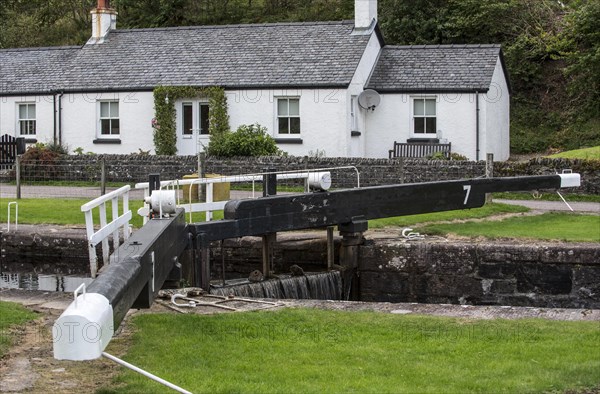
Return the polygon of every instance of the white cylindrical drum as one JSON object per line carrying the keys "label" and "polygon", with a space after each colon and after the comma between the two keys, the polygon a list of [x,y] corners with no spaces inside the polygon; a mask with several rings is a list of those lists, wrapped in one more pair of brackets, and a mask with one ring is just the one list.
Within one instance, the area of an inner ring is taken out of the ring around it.
{"label": "white cylindrical drum", "polygon": [[308,179],[309,187],[312,189],[323,190],[325,191],[330,189],[332,183],[331,176],[330,172],[316,172],[314,173],[308,173]]}
{"label": "white cylindrical drum", "polygon": [[158,213],[162,212],[162,214],[170,214],[175,213],[176,209],[176,190],[154,190],[151,196],[145,198],[145,202],[150,204],[153,212]]}

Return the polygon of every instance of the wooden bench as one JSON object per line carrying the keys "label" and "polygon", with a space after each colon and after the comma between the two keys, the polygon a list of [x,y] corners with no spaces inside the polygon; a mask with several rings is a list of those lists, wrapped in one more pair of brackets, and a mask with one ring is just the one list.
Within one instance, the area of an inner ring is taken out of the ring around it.
{"label": "wooden bench", "polygon": [[389,159],[398,158],[426,158],[438,152],[444,153],[442,154],[449,160],[451,152],[451,143],[444,144],[440,143],[404,143],[394,142],[394,148],[389,151]]}

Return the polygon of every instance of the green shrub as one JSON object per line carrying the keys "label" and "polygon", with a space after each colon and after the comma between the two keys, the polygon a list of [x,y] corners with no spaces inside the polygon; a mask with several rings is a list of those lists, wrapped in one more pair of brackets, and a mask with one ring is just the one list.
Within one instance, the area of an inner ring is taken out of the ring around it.
{"label": "green shrub", "polygon": [[258,123],[253,125],[242,125],[238,127],[237,131],[223,134],[217,138],[212,139],[206,151],[208,155],[220,157],[249,156],[262,156],[281,155],[283,152],[278,148],[274,139],[270,136],[266,134],[267,129]]}
{"label": "green shrub", "polygon": [[433,160],[448,160],[465,161],[469,159],[465,156],[457,153],[451,153],[449,159],[444,152],[438,151],[428,156],[428,159]]}
{"label": "green shrub", "polygon": [[465,156],[457,153],[451,153],[450,158],[450,160],[461,161],[466,161],[469,159]]}

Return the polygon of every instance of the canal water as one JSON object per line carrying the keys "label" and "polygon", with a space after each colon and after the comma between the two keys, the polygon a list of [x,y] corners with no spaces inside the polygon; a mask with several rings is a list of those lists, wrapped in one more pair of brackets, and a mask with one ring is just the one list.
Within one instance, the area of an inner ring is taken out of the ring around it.
{"label": "canal water", "polygon": [[29,273],[16,273],[2,272],[0,275],[0,289],[11,289],[36,290],[54,292],[74,292],[83,282],[87,286],[92,282],[92,278],[67,275],[53,275]]}

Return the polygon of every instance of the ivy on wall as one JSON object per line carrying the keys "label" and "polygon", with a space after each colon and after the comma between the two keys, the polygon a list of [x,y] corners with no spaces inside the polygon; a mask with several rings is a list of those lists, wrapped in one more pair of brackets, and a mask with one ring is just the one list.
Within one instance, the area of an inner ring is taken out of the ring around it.
{"label": "ivy on wall", "polygon": [[218,138],[229,131],[229,118],[227,110],[227,102],[224,89],[220,87],[216,87],[199,88],[188,86],[158,86],[153,90],[155,111],[155,117],[152,122],[155,151],[157,155],[175,155],[177,152],[176,144],[177,138],[176,115],[175,102],[180,99],[188,98],[207,97],[210,109],[209,122],[209,126],[210,140]]}

